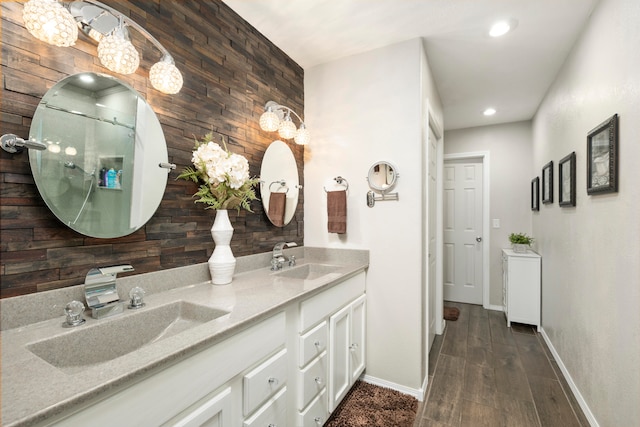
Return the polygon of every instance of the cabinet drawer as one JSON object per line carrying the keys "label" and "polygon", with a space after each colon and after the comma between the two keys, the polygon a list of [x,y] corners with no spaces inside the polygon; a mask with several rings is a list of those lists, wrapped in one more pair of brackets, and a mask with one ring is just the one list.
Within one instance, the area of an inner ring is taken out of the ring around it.
{"label": "cabinet drawer", "polygon": [[299,410],[303,409],[317,394],[325,388],[327,377],[327,362],[328,358],[326,352],[325,352],[307,367],[299,372],[299,380],[298,384],[300,385],[298,407]]}
{"label": "cabinet drawer", "polygon": [[309,406],[306,410],[299,413],[298,418],[297,426],[312,427],[321,427],[326,422],[328,418],[327,399],[327,395],[324,389]]}
{"label": "cabinet drawer", "polygon": [[287,377],[287,356],[286,349],[283,349],[260,365],[245,375],[243,379],[244,398],[243,401],[243,413],[245,416],[252,412],[263,402],[285,385]]}
{"label": "cabinet drawer", "polygon": [[300,332],[304,332],[361,295],[365,292],[365,273],[361,272],[355,276],[347,279],[343,282],[334,286],[319,294],[300,303]]}
{"label": "cabinet drawer", "polygon": [[323,352],[326,348],[328,336],[327,322],[323,321],[314,328],[300,337],[299,367],[303,367],[316,356]]}
{"label": "cabinet drawer", "polygon": [[285,387],[272,398],[251,417],[245,420],[243,424],[244,427],[286,427],[286,416],[287,412],[286,407],[286,387]]}

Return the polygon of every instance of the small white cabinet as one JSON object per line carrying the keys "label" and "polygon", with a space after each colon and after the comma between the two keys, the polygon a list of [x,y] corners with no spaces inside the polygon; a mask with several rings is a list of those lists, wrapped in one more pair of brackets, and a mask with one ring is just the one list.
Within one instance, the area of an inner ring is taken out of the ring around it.
{"label": "small white cabinet", "polygon": [[329,407],[330,411],[334,410],[363,371],[364,367],[365,332],[364,328],[365,322],[365,296],[363,295],[335,314],[330,317],[330,352]]}
{"label": "small white cabinet", "polygon": [[535,325],[539,332],[541,324],[541,256],[534,252],[517,253],[510,249],[502,249],[503,269],[503,308],[509,328],[513,322]]}

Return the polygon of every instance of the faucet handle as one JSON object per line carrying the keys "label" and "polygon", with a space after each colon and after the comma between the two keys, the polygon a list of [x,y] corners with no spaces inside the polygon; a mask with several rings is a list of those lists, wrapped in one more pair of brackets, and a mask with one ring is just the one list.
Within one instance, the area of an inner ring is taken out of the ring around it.
{"label": "faucet handle", "polygon": [[281,269],[282,267],[282,262],[277,258],[272,258],[271,263],[271,271],[277,271]]}
{"label": "faucet handle", "polygon": [[288,263],[291,267],[296,265],[296,259],[295,255],[291,255],[289,258],[289,259]]}
{"label": "faucet handle", "polygon": [[85,319],[83,317],[83,313],[85,308],[83,304],[76,300],[74,300],[66,304],[64,311],[66,316],[66,322],[62,324],[65,327],[74,327],[85,323]]}
{"label": "faucet handle", "polygon": [[135,287],[130,290],[129,295],[130,299],[130,303],[128,307],[131,309],[137,309],[142,307],[146,305],[144,301],[144,297],[145,293],[144,289],[140,287]]}

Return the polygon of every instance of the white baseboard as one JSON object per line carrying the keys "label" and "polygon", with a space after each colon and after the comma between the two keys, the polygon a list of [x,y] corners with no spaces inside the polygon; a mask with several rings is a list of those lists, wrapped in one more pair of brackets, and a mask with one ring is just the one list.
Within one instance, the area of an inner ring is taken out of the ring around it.
{"label": "white baseboard", "polygon": [[490,305],[484,308],[495,311],[503,311],[503,306],[499,305]]}
{"label": "white baseboard", "polygon": [[360,379],[361,379],[365,382],[375,385],[395,390],[401,393],[409,395],[415,398],[421,402],[424,400],[424,396],[426,389],[426,384],[428,380],[428,376],[425,380],[423,385],[421,389],[417,389],[411,388],[404,386],[391,382],[367,375],[363,375]]}
{"label": "white baseboard", "polygon": [[600,427],[595,417],[591,411],[570,374],[556,350],[550,340],[543,327],[541,329],[541,334],[563,374],[584,414],[591,427]]}

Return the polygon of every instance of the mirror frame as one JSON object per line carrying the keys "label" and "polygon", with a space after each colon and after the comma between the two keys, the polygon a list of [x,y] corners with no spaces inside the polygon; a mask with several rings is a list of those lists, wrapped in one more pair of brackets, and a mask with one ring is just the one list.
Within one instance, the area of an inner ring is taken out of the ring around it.
{"label": "mirror frame", "polygon": [[[397,169],[394,165],[389,162],[385,161],[378,161],[371,166],[367,175],[367,179],[369,186],[372,190],[382,194],[389,192],[395,185],[399,176]],[[391,179],[387,182],[386,186],[380,185],[376,182],[380,179],[374,175],[380,173],[379,171],[380,167],[384,167],[386,176],[389,176],[389,173],[391,173]]]}
{"label": "mirror frame", "polygon": [[[48,149],[43,151],[29,150],[29,158],[32,174],[40,195],[50,210],[61,222],[77,232],[87,236],[99,238],[115,238],[129,235],[144,226],[155,213],[163,198],[167,183],[168,169],[162,169],[159,164],[168,162],[168,153],[163,131],[155,112],[142,96],[129,85],[112,76],[99,73],[86,72],[68,76],[57,83],[43,96],[33,116],[29,136],[48,145]],[[128,133],[122,144],[133,144],[124,152],[109,146],[109,137],[94,131],[103,125]],[[109,164],[110,159],[113,168],[121,167],[121,186],[107,187],[100,171]],[[78,111],[86,100],[104,90],[111,106],[98,105],[92,110]],[[92,121],[89,126],[77,126],[80,141],[70,140],[71,121],[77,117]],[[64,87],[69,84],[72,91],[84,92],[85,98],[64,97]],[[119,110],[118,98],[132,95],[124,112]],[[121,219],[121,225],[109,230],[104,224],[114,224],[116,218]],[[94,79],[94,83],[80,83],[81,76],[89,76]],[[65,195],[71,189],[72,183],[82,193]],[[66,120],[60,121],[58,116],[71,114]],[[46,121],[61,125],[45,127]],[[70,199],[75,203],[73,210],[69,209]],[[112,116],[117,113],[122,119]],[[127,123],[129,118],[134,124]]]}

